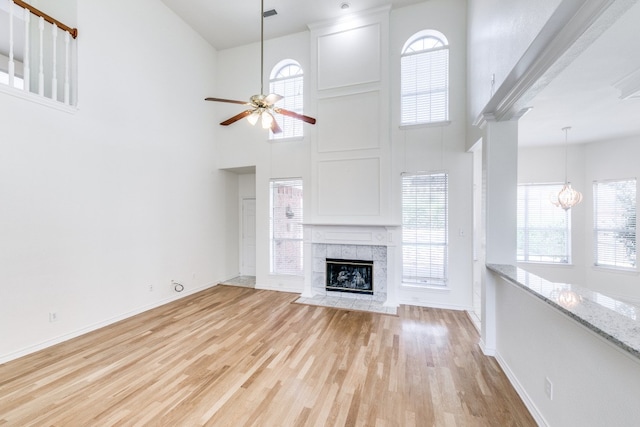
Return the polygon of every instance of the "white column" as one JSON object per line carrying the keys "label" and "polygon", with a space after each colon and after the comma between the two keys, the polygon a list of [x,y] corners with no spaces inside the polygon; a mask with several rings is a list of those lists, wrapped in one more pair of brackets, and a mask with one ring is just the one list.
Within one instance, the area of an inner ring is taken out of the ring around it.
{"label": "white column", "polygon": [[13,30],[13,8],[14,4],[13,0],[9,0],[9,51],[8,74],[8,82],[9,86],[14,87],[15,66],[14,59],[14,45]]}
{"label": "white column", "polygon": [[30,26],[30,21],[31,15],[30,10],[24,9],[24,18],[25,26],[24,41],[25,39],[24,46],[23,70],[24,86],[24,90],[29,93],[30,89]]}
{"label": "white column", "polygon": [[39,33],[39,62],[38,85],[38,92],[40,96],[44,96],[44,63],[43,65],[44,47],[43,37],[44,31],[44,22],[45,22],[44,18],[40,17],[38,25]]}
{"label": "white column", "polygon": [[51,27],[52,39],[52,86],[51,99],[57,102],[57,88],[58,84],[57,79],[57,45],[58,27],[53,23]]}
{"label": "white column", "polygon": [[[517,191],[517,157],[518,127],[516,121],[505,121],[501,122],[487,122],[483,144],[483,206],[485,233],[485,258],[487,264],[506,264],[515,265],[517,237],[516,233]],[[482,279],[483,283],[482,310],[481,346],[485,354],[494,356],[496,345],[495,330],[496,326],[495,311],[495,275],[483,268]]]}
{"label": "white column", "polygon": [[485,176],[486,202],[485,208],[486,214],[486,262],[496,264],[508,264],[515,265],[516,259],[516,239],[517,177],[517,162],[518,126],[517,121],[504,121],[502,122],[488,122],[486,129],[486,140],[483,146],[483,170],[487,172]]}

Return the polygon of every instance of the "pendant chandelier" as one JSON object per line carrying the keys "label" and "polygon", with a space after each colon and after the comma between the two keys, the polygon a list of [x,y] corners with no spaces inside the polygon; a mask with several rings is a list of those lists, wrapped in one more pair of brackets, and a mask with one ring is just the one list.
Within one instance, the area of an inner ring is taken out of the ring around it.
{"label": "pendant chandelier", "polygon": [[562,188],[557,195],[552,193],[550,202],[556,206],[564,209],[565,211],[580,203],[582,199],[582,195],[578,190],[573,189],[567,178],[568,150],[568,132],[572,127],[566,127],[562,129],[565,133],[565,182]]}

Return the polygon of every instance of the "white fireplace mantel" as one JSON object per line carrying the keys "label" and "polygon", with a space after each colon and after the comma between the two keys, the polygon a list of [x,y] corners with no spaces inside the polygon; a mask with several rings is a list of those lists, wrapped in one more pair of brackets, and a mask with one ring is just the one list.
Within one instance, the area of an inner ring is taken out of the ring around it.
{"label": "white fireplace mantel", "polygon": [[401,245],[401,226],[396,224],[331,224],[305,223],[304,228],[304,289],[301,297],[314,298],[314,291],[312,285],[313,278],[314,250],[322,245],[361,246],[386,247],[386,265],[383,269],[386,273],[386,298],[383,306],[397,307],[396,286],[395,274],[398,254],[396,247]]}
{"label": "white fireplace mantel", "polygon": [[351,224],[303,224],[305,232],[305,240],[309,239],[311,243],[326,244],[367,245],[392,246],[396,246],[395,237],[400,227],[399,225],[373,225]]}

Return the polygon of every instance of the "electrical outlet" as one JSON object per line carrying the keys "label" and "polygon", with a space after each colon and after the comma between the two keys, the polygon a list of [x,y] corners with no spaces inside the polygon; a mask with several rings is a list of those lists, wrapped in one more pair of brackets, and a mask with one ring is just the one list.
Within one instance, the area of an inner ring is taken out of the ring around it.
{"label": "electrical outlet", "polygon": [[148,291],[151,292],[153,292],[154,288],[153,284],[150,284],[148,287]]}
{"label": "electrical outlet", "polygon": [[58,317],[57,312],[50,312],[49,315],[49,321],[52,323],[57,321],[58,319]]}
{"label": "electrical outlet", "polygon": [[545,393],[549,399],[549,400],[553,400],[553,385],[551,381],[547,376],[545,379],[544,385],[544,389]]}

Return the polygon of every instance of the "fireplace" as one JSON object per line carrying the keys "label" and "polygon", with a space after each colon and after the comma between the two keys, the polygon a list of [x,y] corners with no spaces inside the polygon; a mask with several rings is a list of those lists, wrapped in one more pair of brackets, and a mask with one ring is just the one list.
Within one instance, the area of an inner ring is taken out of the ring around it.
{"label": "fireplace", "polygon": [[374,291],[373,284],[373,261],[361,260],[340,259],[326,258],[326,291],[335,291],[373,295]]}

